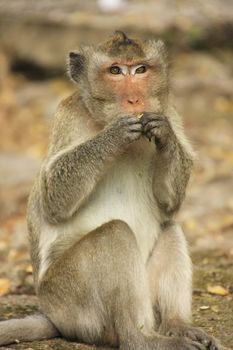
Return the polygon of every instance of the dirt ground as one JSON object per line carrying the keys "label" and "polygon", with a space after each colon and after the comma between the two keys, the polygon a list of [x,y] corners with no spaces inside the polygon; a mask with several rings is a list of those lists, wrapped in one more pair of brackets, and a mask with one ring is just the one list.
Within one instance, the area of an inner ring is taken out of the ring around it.
{"label": "dirt ground", "polygon": [[[233,321],[233,300],[232,296],[233,288],[233,265],[231,257],[225,252],[221,250],[215,250],[196,253],[192,256],[194,264],[194,280],[193,303],[193,323],[198,326],[201,327],[221,340],[222,344],[229,347],[224,349],[232,349],[233,339],[232,327]],[[34,295],[31,295],[32,290],[30,286],[25,287],[24,294],[18,291],[14,295],[11,291],[7,296],[3,296],[0,300],[0,314],[2,319],[6,319],[14,317],[21,317],[34,313],[39,309],[38,300]],[[72,343],[58,338],[50,340],[30,343],[24,343],[8,346],[8,349],[43,350],[50,349],[56,350],[77,349],[81,350],[88,349],[90,350],[94,348],[82,344]],[[229,292],[226,296],[212,294],[208,292],[208,286],[217,286],[225,286]]]}
{"label": "dirt ground", "polygon": [[[198,154],[194,171],[187,193],[187,197],[179,216],[190,243],[194,264],[193,320],[196,325],[201,326],[219,338],[225,346],[232,347],[233,341],[233,243],[233,181],[232,177],[233,155],[232,134],[233,136],[232,101],[229,97],[220,95],[220,89],[216,92],[213,87],[213,79],[210,73],[210,62],[216,67],[215,57],[202,54],[197,57],[188,54],[176,57],[174,64],[173,82],[178,108],[183,112],[187,131]],[[0,318],[8,318],[32,313],[39,308],[34,295],[31,267],[28,254],[25,215],[27,196],[33,180],[47,147],[51,116],[59,100],[73,91],[74,87],[65,78],[41,82],[29,81],[20,74],[16,75],[9,72],[4,77],[5,90],[0,93],[1,116],[0,123],[1,136],[0,141],[1,186],[0,261]],[[56,340],[37,342],[31,344],[19,344],[9,347],[17,349],[88,349],[83,345],[71,344],[57,338]],[[205,83],[192,74],[195,69],[200,69],[200,74],[205,73]],[[223,287],[223,295],[216,290],[216,294],[209,293],[209,287]],[[181,60],[186,63],[185,69],[179,70],[179,64]],[[199,68],[194,67],[199,59]],[[226,73],[226,80],[232,79]],[[223,69],[224,63],[218,68]]]}
{"label": "dirt ground", "polygon": [[[233,174],[233,53],[230,47],[222,49],[215,48],[198,50],[179,50],[171,55],[172,70],[171,83],[177,107],[184,117],[185,127],[197,153],[193,175],[188,186],[186,199],[178,216],[188,239],[194,265],[193,306],[193,321],[195,325],[200,326],[218,338],[226,348],[233,349]],[[13,67],[9,59],[9,53],[0,49],[0,320],[33,313],[40,308],[34,292],[31,266],[28,251],[26,222],[25,218],[27,198],[35,176],[45,155],[48,144],[49,132],[52,116],[60,100],[70,94],[76,88],[68,79],[59,73],[50,78],[43,70],[33,67],[33,72],[22,66]],[[84,345],[67,342],[60,339],[46,341],[8,345],[8,349],[44,350],[49,349],[95,349]]]}

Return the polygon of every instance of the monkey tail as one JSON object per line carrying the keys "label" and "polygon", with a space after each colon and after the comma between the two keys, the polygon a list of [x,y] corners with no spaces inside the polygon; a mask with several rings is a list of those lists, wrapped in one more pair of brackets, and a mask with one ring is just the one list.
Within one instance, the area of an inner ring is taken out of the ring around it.
{"label": "monkey tail", "polygon": [[36,315],[32,315],[22,319],[16,319],[8,320],[0,322],[0,346],[22,341],[29,341],[45,339],[53,338],[59,335],[59,333],[55,327],[47,317],[41,314]]}

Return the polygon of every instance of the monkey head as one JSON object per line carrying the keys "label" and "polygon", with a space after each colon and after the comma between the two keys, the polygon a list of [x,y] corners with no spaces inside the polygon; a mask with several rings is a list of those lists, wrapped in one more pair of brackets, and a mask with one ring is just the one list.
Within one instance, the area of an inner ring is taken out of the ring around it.
{"label": "monkey head", "polygon": [[69,72],[71,79],[79,84],[81,97],[92,115],[102,124],[107,124],[119,116],[126,115],[143,113],[144,111],[161,112],[165,109],[168,93],[168,70],[166,49],[164,43],[160,40],[148,40],[142,41],[128,38],[123,32],[117,31],[113,37],[105,43],[94,46],[85,46],[80,48],[79,52],[70,52],[69,57]]}

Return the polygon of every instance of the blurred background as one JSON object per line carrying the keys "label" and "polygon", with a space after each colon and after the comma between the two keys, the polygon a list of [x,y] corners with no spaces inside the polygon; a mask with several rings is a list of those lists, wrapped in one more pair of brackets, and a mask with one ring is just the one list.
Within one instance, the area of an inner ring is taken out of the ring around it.
{"label": "blurred background", "polygon": [[[144,38],[162,38],[168,46],[172,70],[171,82],[178,110],[184,117],[186,130],[198,154],[193,175],[188,188],[186,199],[179,216],[189,242],[194,262],[194,322],[221,338],[224,345],[233,347],[233,175],[233,0],[124,0],[101,0],[97,1],[65,0],[10,0],[0,0],[0,297],[0,318],[29,313],[38,308],[34,294],[31,267],[28,254],[26,222],[25,217],[28,194],[47,149],[51,120],[60,100],[70,94],[75,88],[66,75],[66,58],[69,51],[84,43],[91,44],[105,40],[117,29],[123,30],[130,36]],[[55,340],[50,342],[49,349],[55,349]],[[28,348],[19,344],[14,347],[20,349]],[[65,344],[61,342],[59,349]]]}

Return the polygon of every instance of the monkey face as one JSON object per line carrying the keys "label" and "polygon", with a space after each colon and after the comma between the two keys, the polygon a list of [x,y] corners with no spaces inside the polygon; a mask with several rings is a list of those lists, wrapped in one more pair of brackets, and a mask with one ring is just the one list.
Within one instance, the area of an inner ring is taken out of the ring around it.
{"label": "monkey face", "polygon": [[110,40],[103,44],[96,46],[82,48],[80,53],[71,52],[70,57],[70,76],[74,81],[79,83],[81,95],[85,104],[95,118],[104,124],[108,124],[112,120],[125,114],[139,114],[145,112],[154,112],[163,110],[162,105],[168,92],[168,85],[167,62],[166,51],[164,45],[161,41],[140,41],[127,38],[125,34],[121,32],[117,32]]}
{"label": "monkey face", "polygon": [[123,62],[113,62],[108,66],[103,68],[103,79],[105,83],[106,89],[110,91],[119,109],[126,113],[141,113],[146,110],[150,109],[150,105],[148,97],[148,93],[150,89],[152,81],[150,67],[142,62]]}

